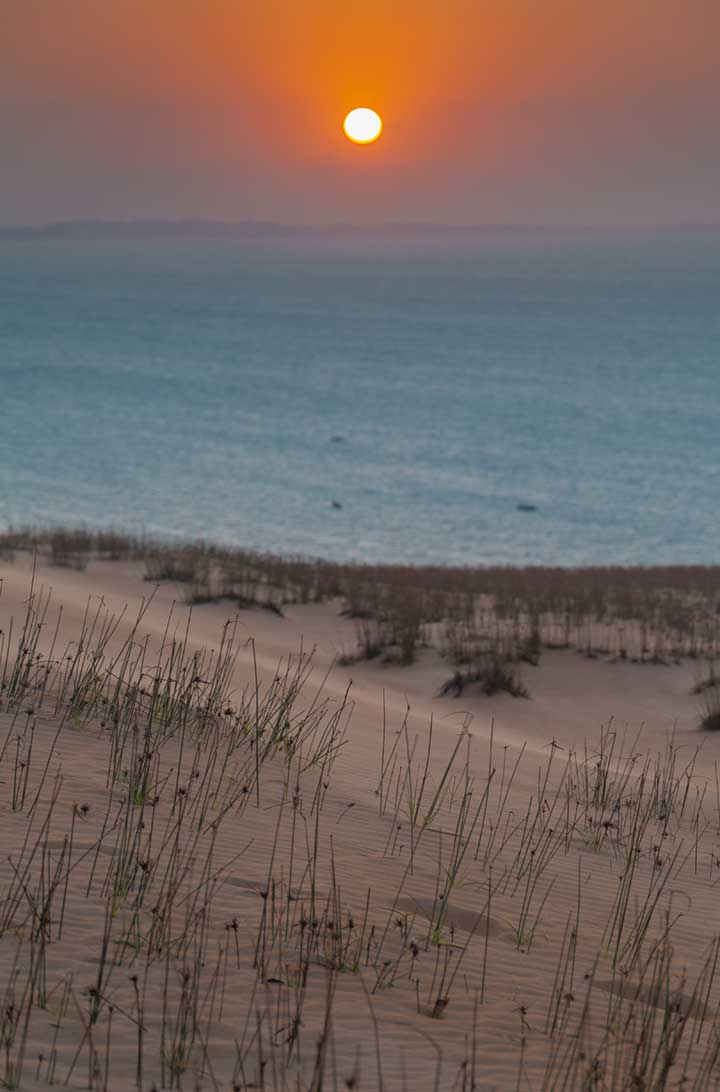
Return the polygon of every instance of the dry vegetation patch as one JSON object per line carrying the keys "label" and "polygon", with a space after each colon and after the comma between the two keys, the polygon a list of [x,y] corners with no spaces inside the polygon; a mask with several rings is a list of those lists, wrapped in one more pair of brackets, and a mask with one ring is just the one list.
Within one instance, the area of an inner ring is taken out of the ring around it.
{"label": "dry vegetation patch", "polygon": [[310,656],[290,656],[271,673],[259,671],[252,641],[240,641],[236,616],[226,622],[213,649],[195,649],[184,618],[171,616],[159,645],[142,632],[146,603],[131,626],[91,600],[80,631],[65,645],[48,593],[32,585],[24,617],[2,620],[0,639],[0,965],[4,985],[0,1021],[0,1081],[6,1088],[175,1089],[480,1089],[706,1089],[720,1080],[717,968],[720,940],[711,927],[720,872],[718,782],[698,769],[699,754],[670,737],[650,753],[611,725],[581,750],[511,748],[466,722],[458,730],[414,725],[410,709],[399,723],[379,723],[372,769],[347,765],[352,729],[352,694],[316,683]]}
{"label": "dry vegetation patch", "polygon": [[262,607],[281,614],[285,606],[339,599],[343,613],[356,621],[357,647],[343,654],[345,664],[358,658],[412,664],[422,646],[436,647],[449,662],[447,693],[459,693],[472,684],[488,695],[501,691],[524,697],[532,689],[523,665],[537,665],[544,648],[571,648],[588,657],[666,666],[686,657],[715,663],[720,645],[720,567],[700,566],[556,568],[464,567],[341,564],[300,557],[284,557],[205,542],[171,543],[109,531],[17,528],[0,535],[0,551],[8,559],[18,550],[40,550],[52,564],[82,568],[93,558],[141,560],[148,582],[172,581],[180,585],[189,604],[227,600],[239,608]]}

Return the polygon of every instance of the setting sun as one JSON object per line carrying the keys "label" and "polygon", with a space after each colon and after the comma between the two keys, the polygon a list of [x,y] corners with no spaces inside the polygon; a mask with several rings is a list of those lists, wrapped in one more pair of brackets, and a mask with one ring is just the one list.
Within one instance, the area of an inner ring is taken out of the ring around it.
{"label": "setting sun", "polygon": [[345,134],[353,143],[366,144],[376,141],[381,135],[383,128],[383,122],[378,113],[368,108],[356,108],[346,115],[343,126]]}

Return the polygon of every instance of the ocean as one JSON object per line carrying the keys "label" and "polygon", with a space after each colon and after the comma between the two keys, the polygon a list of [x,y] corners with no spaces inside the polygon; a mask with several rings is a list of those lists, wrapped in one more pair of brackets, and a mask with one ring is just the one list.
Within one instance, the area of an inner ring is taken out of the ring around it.
{"label": "ocean", "polygon": [[610,564],[717,563],[720,558],[720,234],[493,232],[449,235],[334,233],[222,238],[0,238],[0,523],[108,526],[171,537],[201,537],[281,553],[347,560],[451,564]]}

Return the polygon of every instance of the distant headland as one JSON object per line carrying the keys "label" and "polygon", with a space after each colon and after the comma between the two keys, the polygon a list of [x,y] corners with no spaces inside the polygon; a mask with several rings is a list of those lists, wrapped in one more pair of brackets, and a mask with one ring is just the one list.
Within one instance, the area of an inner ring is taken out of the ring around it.
{"label": "distant headland", "polygon": [[536,224],[450,224],[426,222],[384,222],[363,224],[340,222],[324,225],[307,225],[261,220],[175,219],[152,218],[120,219],[79,218],[34,225],[0,226],[0,239],[32,239],[36,238],[80,240],[100,238],[133,239],[137,238],[182,239],[212,238],[217,239],[246,239],[302,237],[364,236],[381,235],[387,238],[426,237],[439,238],[465,238],[469,236],[526,235],[574,235],[592,233],[625,233],[652,232],[673,233],[720,232],[720,224],[689,223],[672,225],[635,227],[604,225],[559,226]]}

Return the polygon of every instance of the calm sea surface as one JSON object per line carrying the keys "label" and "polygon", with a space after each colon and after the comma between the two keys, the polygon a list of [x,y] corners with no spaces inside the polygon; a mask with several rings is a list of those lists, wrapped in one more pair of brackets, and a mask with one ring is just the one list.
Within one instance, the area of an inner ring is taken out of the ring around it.
{"label": "calm sea surface", "polygon": [[604,563],[720,562],[720,236],[487,235],[461,239],[303,238],[254,240],[0,240],[0,521],[106,525],[171,535],[207,537],[277,551],[347,559],[452,563]]}

